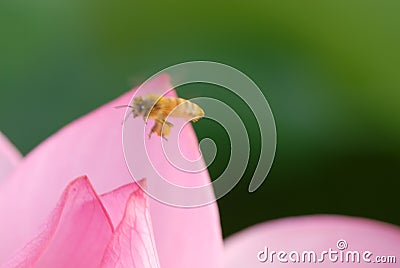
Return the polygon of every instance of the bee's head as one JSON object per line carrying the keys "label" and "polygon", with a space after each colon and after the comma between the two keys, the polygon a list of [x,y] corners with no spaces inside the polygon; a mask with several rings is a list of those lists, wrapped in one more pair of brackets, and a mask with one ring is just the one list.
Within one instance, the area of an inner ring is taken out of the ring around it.
{"label": "bee's head", "polygon": [[145,114],[145,107],[143,98],[139,96],[140,97],[136,97],[133,99],[132,108],[132,113],[134,118],[138,116],[144,116]]}

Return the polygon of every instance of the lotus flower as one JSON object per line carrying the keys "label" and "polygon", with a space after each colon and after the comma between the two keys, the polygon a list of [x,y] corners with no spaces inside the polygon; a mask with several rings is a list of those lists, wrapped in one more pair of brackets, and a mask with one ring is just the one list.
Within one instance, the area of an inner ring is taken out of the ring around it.
{"label": "lotus flower", "polygon": [[[139,267],[157,267],[157,261],[163,267],[219,267],[219,259],[223,252],[223,246],[217,205],[213,204],[191,210],[172,207],[147,198],[133,180],[125,164],[121,139],[122,135],[121,123],[124,118],[124,111],[114,109],[115,106],[129,104],[133,92],[129,92],[123,96],[65,127],[40,145],[18,163],[19,158],[15,151],[2,139],[2,170],[3,181],[0,188],[0,211],[2,216],[0,232],[1,243],[0,254],[0,263],[5,263],[9,266],[68,267],[96,267],[100,266]],[[169,86],[169,78],[164,74],[150,82],[147,86],[154,89]],[[181,142],[191,148],[195,135],[192,128],[187,126]],[[197,174],[197,182],[210,183],[207,171]],[[135,124],[143,124],[143,120],[135,120]],[[185,181],[185,178],[177,177],[178,181]],[[198,148],[192,148],[192,152],[198,152]],[[141,162],[136,165],[145,167]],[[174,171],[170,170],[172,177]]]}
{"label": "lotus flower", "polygon": [[[228,239],[224,251],[216,203],[197,208],[186,209],[169,206],[148,198],[142,189],[146,187],[146,181],[134,182],[126,166],[121,143],[123,111],[113,110],[115,106],[127,104],[132,96],[132,91],[123,96],[65,127],[36,148],[23,159],[5,137],[0,134],[0,240],[0,264],[4,267],[164,267],[168,268],[227,267],[272,267],[286,265],[278,262],[265,264],[258,260],[258,254],[267,246],[273,250],[324,249],[335,246],[337,239],[344,239],[355,249],[368,249],[375,254],[397,255],[400,247],[400,231],[398,227],[369,220],[336,216],[314,216],[286,219],[263,224],[244,231]],[[198,152],[197,141],[192,128],[188,126],[184,129],[180,143],[186,150],[185,154],[196,156]],[[152,146],[150,155],[157,158],[158,167],[165,167],[176,182],[191,186],[191,182],[174,170],[158,152],[156,146]],[[165,75],[152,80],[148,86],[152,89],[169,86],[169,78]],[[209,174],[205,171],[197,174],[195,183],[210,183]],[[137,166],[146,170],[146,165],[141,162],[141,156],[136,156]],[[342,263],[324,263],[324,267],[336,266]],[[138,127],[142,127],[143,121],[137,120]],[[296,267],[310,267],[305,264]]]}

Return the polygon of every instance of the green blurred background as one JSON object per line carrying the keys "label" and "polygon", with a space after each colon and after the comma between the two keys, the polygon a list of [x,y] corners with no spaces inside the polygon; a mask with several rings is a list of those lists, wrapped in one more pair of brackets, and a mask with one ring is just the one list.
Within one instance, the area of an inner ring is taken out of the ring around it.
{"label": "green blurred background", "polygon": [[[168,66],[190,60],[210,60],[225,63],[241,70],[256,82],[268,100],[275,116],[278,138],[276,158],[267,180],[256,193],[248,193],[247,188],[258,157],[259,138],[255,123],[248,109],[228,93],[218,93],[217,97],[230,103],[244,119],[251,133],[252,149],[251,161],[243,179],[233,191],[218,201],[224,235],[228,235],[259,222],[288,216],[323,213],[352,215],[376,219],[400,225],[400,175],[400,86],[400,1],[203,1],[199,2],[177,1],[143,2],[123,0],[110,1],[72,0],[5,0],[0,2],[0,128],[23,153],[27,153],[47,137],[69,122],[105,103],[145,80],[149,76]],[[202,120],[194,126],[199,137],[214,137],[219,147],[227,143],[226,133],[208,120]],[[214,92],[212,88],[193,85],[177,90],[182,97],[205,96]],[[225,167],[224,153],[219,151],[216,162],[210,167],[211,177],[216,178]]]}

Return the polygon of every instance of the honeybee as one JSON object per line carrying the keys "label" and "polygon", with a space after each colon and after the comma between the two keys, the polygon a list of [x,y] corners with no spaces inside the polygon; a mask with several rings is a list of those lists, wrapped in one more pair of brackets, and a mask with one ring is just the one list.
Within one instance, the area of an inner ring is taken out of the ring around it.
{"label": "honeybee", "polygon": [[165,139],[170,133],[173,123],[166,121],[167,116],[182,118],[190,120],[191,122],[195,122],[204,117],[204,112],[202,108],[193,102],[181,98],[171,97],[164,97],[153,94],[149,94],[143,97],[139,96],[134,98],[131,105],[124,106],[132,109],[131,112],[134,118],[142,116],[145,122],[149,119],[154,119],[155,123],[149,134],[149,139],[154,132]]}

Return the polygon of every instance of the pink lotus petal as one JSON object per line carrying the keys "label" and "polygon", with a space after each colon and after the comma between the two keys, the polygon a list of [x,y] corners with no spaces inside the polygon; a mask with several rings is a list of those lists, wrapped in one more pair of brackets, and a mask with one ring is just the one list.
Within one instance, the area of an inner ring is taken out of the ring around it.
{"label": "pink lotus petal", "polygon": [[[100,200],[86,177],[82,177],[73,181],[64,192],[56,208],[38,236],[24,247],[5,267],[99,267],[101,259],[103,267],[114,267],[118,265],[125,267],[159,267],[156,254],[149,212],[147,205],[147,199],[143,191],[134,183],[129,184],[102,196]],[[110,218],[103,205],[104,200],[115,217],[119,213],[120,209],[125,207],[125,215],[114,234]]]}
{"label": "pink lotus petal", "polygon": [[160,267],[157,256],[154,239],[152,231],[150,216],[145,193],[140,188],[133,192],[128,201],[123,218],[116,230],[113,237],[106,250],[102,262],[102,267],[121,267],[144,268],[153,268]]}
{"label": "pink lotus petal", "polygon": [[112,225],[105,210],[91,185],[86,177],[82,177],[73,181],[66,189],[52,215],[43,227],[43,232],[26,246],[12,261],[8,263],[7,267],[29,267],[33,266],[40,267],[98,267],[101,261],[101,257],[112,234]]}
{"label": "pink lotus petal", "polygon": [[[322,251],[331,249],[340,252],[337,246],[338,241],[344,239],[347,243],[347,249],[343,249],[344,255],[348,251],[358,251],[361,253],[368,250],[373,253],[371,260],[376,256],[396,256],[398,264],[400,261],[400,228],[386,223],[365,219],[341,216],[302,216],[304,217],[289,218],[260,224],[238,233],[227,239],[225,249],[225,268],[244,267],[312,267],[316,264],[304,263],[280,263],[275,254],[275,259],[273,263],[270,262],[270,258],[264,263],[258,260],[257,255],[260,251],[264,251],[267,246],[269,253],[273,250],[278,252],[282,250],[289,254],[292,251],[297,251],[301,253],[304,251],[313,251],[321,253]],[[316,266],[321,267],[397,267],[396,264],[361,263],[343,263],[339,260],[335,262],[328,261],[326,257],[324,262]]]}
{"label": "pink lotus petal", "polygon": [[[24,159],[17,169],[6,183],[0,187],[0,213],[3,217],[0,230],[0,237],[3,241],[0,248],[0,264],[8,259],[10,255],[37,234],[40,226],[46,219],[56,203],[64,188],[75,178],[82,175],[88,175],[96,192],[104,193],[133,181],[126,166],[122,148],[122,129],[121,124],[124,118],[125,109],[115,110],[114,106],[129,104],[133,92],[130,92],[67,126],[40,145]],[[185,209],[173,208],[150,199],[150,212],[153,224],[157,249],[160,255],[161,266],[178,268],[183,267],[217,267],[218,257],[222,252],[222,242],[218,212],[216,204],[196,209]],[[149,88],[155,90],[161,87],[169,87],[169,78],[163,75],[150,82]],[[182,145],[189,150],[198,151],[197,147],[193,148],[191,141],[196,139],[190,126]],[[199,178],[199,184],[211,182],[205,171]],[[193,262],[193,258],[198,257],[198,252],[202,252],[202,258],[197,262]],[[133,120],[139,130],[143,122],[139,120]],[[178,251],[171,245],[171,241],[180,247]],[[143,166],[140,160],[136,165]],[[180,182],[186,179],[180,176]]]}
{"label": "pink lotus petal", "polygon": [[136,183],[132,182],[122,186],[110,192],[104,194],[100,196],[102,203],[105,208],[115,229],[121,222],[123,218],[125,213],[126,205],[131,195],[140,188]]}
{"label": "pink lotus petal", "polygon": [[8,140],[0,131],[0,182],[6,178],[6,176],[10,174],[15,168],[22,158],[21,154],[18,151]]}

